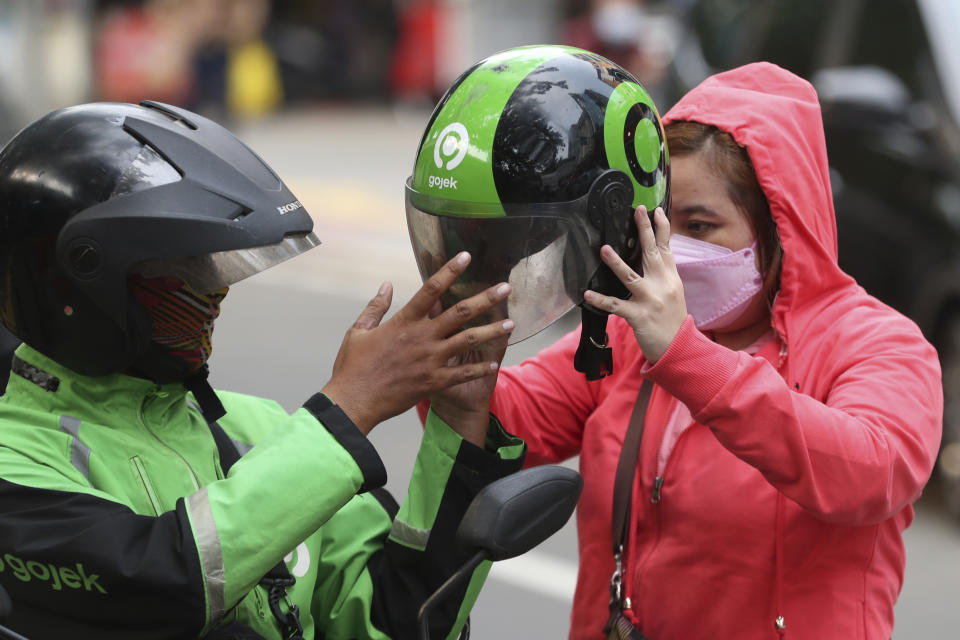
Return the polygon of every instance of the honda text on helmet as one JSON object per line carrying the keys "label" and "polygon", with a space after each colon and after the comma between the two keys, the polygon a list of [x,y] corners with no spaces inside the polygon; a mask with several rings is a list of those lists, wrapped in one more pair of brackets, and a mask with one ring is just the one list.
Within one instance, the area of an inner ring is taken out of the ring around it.
{"label": "honda text on helmet", "polygon": [[476,64],[455,81],[434,110],[418,150],[413,174],[406,183],[406,208],[409,231],[420,273],[425,280],[461,249],[470,251],[474,258],[463,277],[450,289],[444,302],[448,305],[503,280],[512,284],[512,293],[501,311],[516,322],[511,343],[536,334],[578,304],[583,308],[584,330],[575,366],[593,380],[612,372],[612,357],[605,338],[606,314],[583,303],[586,288],[625,298],[629,293],[600,259],[599,247],[607,243],[638,270],[640,254],[633,212],[637,206],[669,208],[669,159],[659,115],[648,93],[628,72],[608,60],[584,50],[560,46],[529,46],[498,53]]}
{"label": "honda text on helmet", "polygon": [[[179,352],[156,342],[157,315],[144,300],[176,306],[186,325],[195,316],[212,324],[224,287],[317,245],[311,218],[276,174],[251,150],[220,125],[189,111],[146,101],[140,105],[112,103],[87,104],[55,111],[26,127],[0,151],[0,315],[5,326],[30,346],[83,375],[131,372],[159,383],[184,380],[196,374],[196,362],[177,357]],[[149,289],[157,281],[173,285]]]}

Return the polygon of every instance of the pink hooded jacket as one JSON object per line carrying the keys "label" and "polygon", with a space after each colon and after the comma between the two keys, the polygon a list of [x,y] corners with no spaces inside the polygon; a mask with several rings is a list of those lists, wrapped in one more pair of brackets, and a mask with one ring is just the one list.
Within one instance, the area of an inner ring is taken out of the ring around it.
{"label": "pink hooded jacket", "polygon": [[[633,495],[632,524],[623,587],[633,606],[627,614],[653,640],[727,639],[888,640],[893,628],[893,606],[902,585],[905,557],[901,534],[913,519],[913,506],[931,472],[941,434],[942,392],[937,354],[911,321],[870,296],[838,267],[836,230],[821,115],[816,93],[807,82],[772,64],[758,63],[713,76],[686,95],[663,119],[698,121],[728,131],[748,152],[778,228],[784,252],[780,289],[771,319],[777,337],[753,356],[723,348],[698,331],[689,316],[664,356],[652,367],[646,364],[628,324],[613,316],[608,329],[616,363],[613,376],[590,383],[572,365],[580,331],[574,331],[532,359],[501,371],[492,409],[505,426],[529,444],[528,464],[554,463],[578,454],[585,485],[578,511],[580,566],[572,618],[571,638],[599,639],[608,614],[609,582],[614,566],[611,545],[613,476],[629,419],[644,373],[656,384],[647,414]],[[664,434],[668,419],[677,401],[686,403],[696,423],[678,433]]]}

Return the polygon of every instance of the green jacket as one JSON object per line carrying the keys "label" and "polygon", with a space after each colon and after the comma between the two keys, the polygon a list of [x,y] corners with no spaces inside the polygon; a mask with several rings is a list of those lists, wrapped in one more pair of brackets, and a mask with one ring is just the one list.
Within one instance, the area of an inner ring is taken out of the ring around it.
{"label": "green jacket", "polygon": [[[228,414],[218,422],[243,455],[224,478],[212,433],[181,384],[162,385],[120,374],[101,377],[80,376],[25,346],[19,348],[6,394],[0,400],[0,580],[15,602],[9,626],[32,639],[95,636],[98,640],[197,637],[229,621],[243,622],[271,640],[282,637],[259,580],[283,558],[296,581],[282,610],[298,605],[306,638],[416,638],[415,616],[421,602],[467,558],[452,536],[469,501],[484,485],[521,467],[525,447],[492,420],[486,452],[464,441],[435,415],[429,416],[406,500],[392,519],[390,497],[381,488],[387,476],[375,449],[339,409],[319,393],[291,416],[274,402],[235,393],[218,392]],[[490,567],[482,566],[456,601],[439,610],[432,622],[432,637],[456,637]]]}

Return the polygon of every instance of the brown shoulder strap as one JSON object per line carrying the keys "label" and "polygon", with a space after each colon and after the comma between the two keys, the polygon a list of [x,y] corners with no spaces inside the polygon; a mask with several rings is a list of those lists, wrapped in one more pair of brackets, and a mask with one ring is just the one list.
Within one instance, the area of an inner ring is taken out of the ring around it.
{"label": "brown shoulder strap", "polygon": [[615,554],[625,545],[627,538],[632,488],[639,452],[645,415],[652,391],[653,383],[645,378],[639,391],[624,440],[616,472],[613,499],[613,548]]}

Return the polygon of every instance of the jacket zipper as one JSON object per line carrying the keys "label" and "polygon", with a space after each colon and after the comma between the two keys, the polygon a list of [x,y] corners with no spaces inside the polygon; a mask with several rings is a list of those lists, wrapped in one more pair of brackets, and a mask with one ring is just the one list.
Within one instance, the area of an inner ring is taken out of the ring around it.
{"label": "jacket zipper", "polygon": [[199,490],[200,486],[198,479],[193,469],[184,457],[177,451],[168,445],[161,439],[157,435],[147,424],[144,415],[144,411],[146,404],[156,395],[156,389],[152,389],[143,399],[138,410],[138,419],[143,427],[161,447],[172,453],[181,460],[188,471],[195,490]]}
{"label": "jacket zipper", "polygon": [[636,576],[642,573],[642,569],[647,563],[659,544],[662,532],[662,519],[659,506],[663,500],[662,488],[669,466],[679,446],[691,429],[688,428],[680,435],[664,465],[662,473],[654,478],[650,501],[655,506],[651,508],[650,512],[653,520],[654,532],[653,542],[636,564],[626,570],[630,572],[630,590],[634,591],[636,587]]}
{"label": "jacket zipper", "polygon": [[161,510],[159,500],[146,472],[144,465],[140,456],[136,455],[130,458],[130,462],[135,472],[139,478],[154,511],[154,515],[160,516]]}
{"label": "jacket zipper", "polygon": [[663,484],[664,478],[663,476],[658,476],[654,478],[652,495],[651,496],[651,502],[655,504],[659,504],[661,500],[661,489]]}

